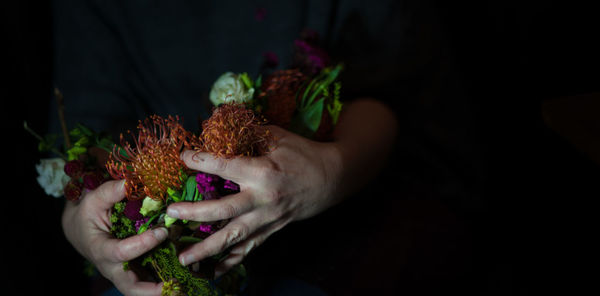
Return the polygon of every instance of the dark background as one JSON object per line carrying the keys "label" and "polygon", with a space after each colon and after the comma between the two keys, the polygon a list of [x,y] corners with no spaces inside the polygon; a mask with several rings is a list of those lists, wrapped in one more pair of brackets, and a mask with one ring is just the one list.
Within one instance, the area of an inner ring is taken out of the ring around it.
{"label": "dark background", "polygon": [[[553,3],[525,1],[437,1],[433,6],[435,18],[430,20],[439,30],[428,31],[426,24],[414,31],[425,42],[435,40],[423,54],[430,66],[415,79],[398,78],[398,84],[418,86],[404,89],[402,94],[419,98],[408,102],[387,100],[397,113],[401,128],[397,148],[386,172],[357,198],[377,194],[392,197],[383,204],[373,202],[365,205],[353,199],[347,205],[331,211],[347,218],[330,221],[328,214],[290,226],[290,230],[276,235],[248,259],[249,269],[261,276],[276,268],[279,259],[297,253],[287,267],[289,274],[319,285],[335,294],[395,294],[422,295],[462,293],[476,295],[535,295],[558,290],[569,292],[587,287],[595,281],[585,267],[592,267],[592,240],[597,233],[593,225],[596,216],[592,201],[598,197],[599,167],[566,140],[545,125],[542,116],[542,103],[555,98],[600,91],[598,32],[600,25],[595,7],[567,1]],[[22,1],[2,8],[6,79],[3,111],[8,134],[3,143],[9,163],[4,183],[11,193],[4,197],[3,209],[10,213],[4,221],[3,260],[16,262],[5,267],[3,288],[28,295],[56,291],[62,294],[87,295],[90,281],[82,272],[83,262],[64,238],[60,225],[61,200],[46,198],[36,182],[34,166],[40,157],[35,139],[22,131],[22,120],[43,130],[47,120],[52,68],[50,5],[44,2]],[[326,243],[317,246],[313,242],[319,238]],[[471,110],[465,118],[463,107]]]}

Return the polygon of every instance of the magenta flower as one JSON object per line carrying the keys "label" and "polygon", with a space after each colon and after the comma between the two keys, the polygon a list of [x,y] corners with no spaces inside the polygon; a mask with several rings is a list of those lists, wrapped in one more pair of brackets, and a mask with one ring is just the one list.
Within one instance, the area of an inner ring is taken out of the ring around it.
{"label": "magenta flower", "polygon": [[215,185],[220,179],[221,178],[215,175],[203,173],[198,173],[196,176],[197,187],[199,192],[203,194],[207,193],[208,192],[213,192],[217,190]]}
{"label": "magenta flower", "polygon": [[206,233],[212,234],[214,232],[212,226],[213,225],[207,224],[201,224],[198,229],[200,231]]}
{"label": "magenta flower", "polygon": [[239,185],[230,180],[225,180],[224,184],[224,188],[227,189],[234,191],[239,191]]}
{"label": "magenta flower", "polygon": [[264,63],[263,61],[264,67],[271,68],[275,68],[279,65],[279,61],[278,56],[273,52],[269,51],[263,53]]}
{"label": "magenta flower", "polygon": [[[148,223],[149,218],[143,218],[135,221],[135,226],[136,232],[139,232],[140,227],[146,223],[147,221]],[[151,228],[151,225],[149,225],[148,228]]]}
{"label": "magenta flower", "polygon": [[295,50],[294,63],[309,75],[312,75],[319,72],[329,64],[330,59],[327,53],[321,48],[317,46],[311,44],[303,40],[295,40],[294,43]]}

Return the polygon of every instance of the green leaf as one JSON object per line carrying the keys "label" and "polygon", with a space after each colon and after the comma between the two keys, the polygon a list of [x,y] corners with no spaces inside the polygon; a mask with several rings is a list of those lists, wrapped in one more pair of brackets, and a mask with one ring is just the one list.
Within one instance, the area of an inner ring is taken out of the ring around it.
{"label": "green leaf", "polygon": [[170,226],[179,219],[175,218],[174,218],[167,215],[164,216],[165,225],[166,227],[170,227]]}
{"label": "green leaf", "polygon": [[245,73],[239,74],[239,77],[242,81],[248,90],[253,88],[253,83],[251,79],[248,74],[244,72]]}
{"label": "green leaf", "polygon": [[192,244],[197,243],[203,241],[203,239],[197,237],[189,236],[181,236],[178,241],[181,243],[188,243]]}
{"label": "green leaf", "polygon": [[77,146],[73,146],[73,147],[68,150],[67,149],[68,160],[74,160],[79,158],[79,155],[86,153],[87,149],[84,147]]}
{"label": "green leaf", "polygon": [[256,89],[260,89],[260,88],[262,84],[262,75],[259,75],[259,76],[256,80],[254,85]]}
{"label": "green leaf", "polygon": [[316,132],[321,122],[322,115],[324,107],[324,100],[320,100],[313,104],[301,113],[303,123],[312,133]]}
{"label": "green leaf", "polygon": [[197,189],[197,183],[195,177],[196,176],[189,176],[186,182],[185,187],[186,195],[184,196],[184,200],[187,201],[194,201],[195,196]]}
{"label": "green leaf", "polygon": [[169,187],[168,189],[167,187],[167,193],[169,197],[173,199],[174,202],[179,202],[183,200],[182,196],[186,193],[184,192],[183,194],[178,191],[175,190]]}
{"label": "green leaf", "polygon": [[160,213],[153,215],[146,223],[145,223],[141,226],[140,227],[137,233],[138,234],[140,234],[146,231],[151,223],[162,214]]}

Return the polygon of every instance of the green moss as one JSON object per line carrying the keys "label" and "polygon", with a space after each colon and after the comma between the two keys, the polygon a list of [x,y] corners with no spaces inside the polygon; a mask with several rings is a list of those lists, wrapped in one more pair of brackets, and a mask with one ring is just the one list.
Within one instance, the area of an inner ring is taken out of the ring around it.
{"label": "green moss", "polygon": [[166,282],[176,281],[181,288],[186,292],[188,296],[205,295],[218,295],[207,279],[198,278],[193,276],[186,266],[181,265],[176,254],[175,248],[172,243],[166,243],[154,250],[149,256],[152,264],[161,279]]}
{"label": "green moss", "polygon": [[115,204],[113,208],[113,212],[110,218],[111,224],[111,233],[117,238],[122,239],[136,234],[134,221],[131,220],[124,215],[125,202],[120,202]]}

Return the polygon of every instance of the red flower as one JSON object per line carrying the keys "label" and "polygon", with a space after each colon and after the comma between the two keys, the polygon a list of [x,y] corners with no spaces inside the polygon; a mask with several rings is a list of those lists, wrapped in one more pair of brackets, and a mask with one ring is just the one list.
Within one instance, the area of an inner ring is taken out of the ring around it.
{"label": "red flower", "polygon": [[79,199],[82,193],[83,185],[76,180],[75,179],[71,179],[67,184],[64,189],[64,195],[66,199],[71,201],[75,201]]}
{"label": "red flower", "polygon": [[84,171],[84,169],[85,165],[83,161],[79,160],[71,160],[66,163],[64,167],[64,171],[66,175],[74,179],[75,179],[79,178]]}
{"label": "red flower", "polygon": [[83,186],[87,189],[91,190],[95,189],[103,183],[105,178],[104,177],[101,172],[93,171],[91,172],[86,172],[83,176]]}

